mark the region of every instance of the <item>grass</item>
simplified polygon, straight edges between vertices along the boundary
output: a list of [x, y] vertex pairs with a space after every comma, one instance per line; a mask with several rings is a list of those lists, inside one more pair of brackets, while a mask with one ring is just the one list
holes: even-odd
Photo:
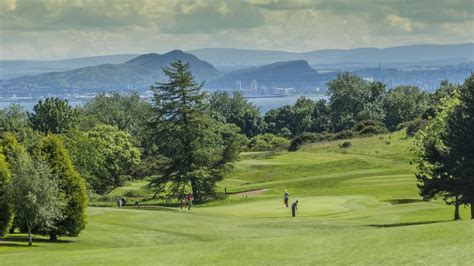
[[[170, 207], [144, 206], [125, 208], [92, 207], [88, 208], [89, 224], [78, 238], [61, 238], [62, 242], [50, 242], [36, 235], [33, 248], [26, 247], [26, 237], [21, 234], [13, 234], [0, 241], [0, 263], [6, 265], [42, 264], [105, 265], [140, 264], [227, 264], [232, 265], [255, 264], [377, 264], [470, 265], [474, 259], [473, 222], [468, 219], [468, 209], [461, 208], [462, 221], [451, 222], [453, 208], [440, 202], [423, 202], [418, 195], [409, 149], [411, 141], [401, 131], [395, 134], [350, 140], [353, 146], [346, 149], [339, 148], [340, 141], [306, 145], [301, 151], [281, 154], [245, 153], [230, 177], [219, 184], [219, 191], [237, 192], [266, 188], [262, 194], [232, 194], [227, 199], [211, 202], [189, 211]], [[147, 182], [139, 181], [114, 191], [109, 196], [137, 195], [141, 197], [148, 195], [140, 188]], [[283, 206], [282, 193], [285, 188], [290, 191], [290, 201], [299, 200], [300, 207], [296, 218], [291, 218], [289, 210]]]

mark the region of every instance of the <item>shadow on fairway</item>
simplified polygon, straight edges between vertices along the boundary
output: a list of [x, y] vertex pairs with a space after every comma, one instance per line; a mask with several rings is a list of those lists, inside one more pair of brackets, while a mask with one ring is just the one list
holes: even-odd
[[[18, 242], [27, 243], [28, 241], [27, 236], [20, 236], [10, 235], [8, 236], [0, 239], [3, 241], [12, 242]], [[36, 243], [70, 243], [74, 242], [70, 240], [63, 240], [59, 239], [55, 241], [52, 241], [48, 239], [40, 238], [33, 238], [33, 246], [35, 242]], [[0, 242], [0, 245], [5, 244]]]
[[0, 247], [16, 247], [14, 248], [20, 247], [18, 248], [25, 247], [27, 248], [32, 247], [38, 247], [33, 241], [33, 246], [28, 246], [28, 245], [27, 241], [24, 241], [24, 244], [16, 243], [4, 243], [0, 241]]
[[395, 227], [412, 226], [429, 224], [442, 223], [449, 222], [452, 220], [440, 220], [436, 221], [431, 221], [413, 222], [400, 223], [386, 224], [374, 224], [366, 225], [370, 227], [384, 228]]
[[425, 202], [421, 199], [389, 199], [391, 200], [386, 200], [384, 201], [393, 205], [406, 204], [422, 202]]

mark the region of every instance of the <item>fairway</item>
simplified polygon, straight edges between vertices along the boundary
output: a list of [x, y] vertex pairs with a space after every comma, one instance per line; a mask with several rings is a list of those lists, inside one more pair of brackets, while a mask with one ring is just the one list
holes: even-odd
[[[217, 200], [196, 207], [189, 211], [173, 207], [143, 206], [122, 208], [108, 207], [88, 207], [88, 225], [78, 238], [62, 238], [57, 242], [50, 242], [40, 236], [35, 236], [33, 247], [27, 247], [25, 235], [12, 234], [0, 240], [0, 265], [50, 265], [54, 264], [73, 265], [211, 264], [230, 265], [261, 264], [339, 264], [384, 265], [416, 264], [429, 265], [471, 265], [474, 260], [474, 223], [469, 217], [467, 208], [461, 208], [462, 221], [452, 221], [454, 209], [440, 201], [424, 202], [419, 198], [409, 149], [412, 141], [402, 131], [391, 134], [350, 140], [353, 146], [346, 149], [339, 148], [340, 141], [305, 145], [300, 151], [292, 153], [244, 153], [228, 178], [218, 184], [218, 190], [233, 193], [263, 189], [260, 193], [244, 193], [232, 194], [224, 200]], [[148, 193], [140, 189], [146, 182], [140, 181], [111, 192], [111, 197], [133, 192], [141, 197]], [[284, 206], [282, 198], [285, 188], [290, 192], [290, 203], [299, 199], [298, 217], [292, 218], [290, 209]]]

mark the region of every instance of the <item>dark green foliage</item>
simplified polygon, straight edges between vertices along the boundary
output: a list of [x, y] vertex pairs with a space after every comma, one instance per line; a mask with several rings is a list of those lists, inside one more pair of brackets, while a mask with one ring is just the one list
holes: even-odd
[[334, 140], [347, 139], [351, 138], [355, 136], [355, 133], [351, 130], [343, 130], [333, 135], [333, 138]]
[[22, 141], [26, 140], [31, 133], [31, 130], [27, 113], [21, 105], [14, 104], [0, 111], [0, 132], [10, 132], [15, 134], [16, 138]]
[[91, 129], [97, 125], [102, 124], [116, 126], [119, 130], [128, 132], [131, 135], [135, 145], [145, 146], [144, 145], [147, 124], [151, 117], [152, 113], [151, 105], [146, 101], [140, 98], [139, 94], [136, 91], [129, 94], [114, 93], [110, 94], [99, 94], [94, 98], [88, 101], [81, 110], [81, 127], [87, 130]]
[[358, 123], [354, 126], [352, 130], [357, 134], [362, 136], [367, 135], [371, 135], [387, 133], [388, 131], [384, 124], [380, 122], [372, 120], [365, 120]]
[[250, 139], [248, 145], [248, 149], [251, 151], [275, 151], [284, 150], [288, 149], [290, 142], [288, 139], [275, 135], [269, 133], [265, 133], [267, 134], [258, 135]]
[[445, 80], [441, 82], [440, 86], [434, 93], [430, 94], [430, 105], [424, 113], [423, 112], [422, 118], [428, 120], [431, 118], [435, 117], [439, 111], [440, 106], [442, 106], [444, 100], [455, 97], [460, 88], [461, 87], [457, 84], [453, 84], [448, 82], [450, 81], [446, 80]]
[[471, 205], [471, 218], [474, 219], [474, 74], [471, 74], [460, 89], [459, 103], [448, 116], [446, 122], [446, 132], [442, 136], [442, 141], [449, 151], [450, 161], [454, 161], [453, 174], [456, 177], [454, 187], [455, 193], [460, 195], [460, 202]]
[[225, 92], [216, 92], [211, 95], [209, 101], [209, 105], [211, 110], [224, 118], [225, 123], [232, 123], [236, 125], [240, 128], [240, 132], [248, 137], [252, 137], [263, 132], [266, 128], [266, 124], [260, 115], [260, 109], [246, 99], [243, 96], [240, 92], [234, 90], [232, 96]]
[[427, 200], [434, 198], [441, 197], [447, 204], [451, 204], [455, 206], [455, 210], [454, 219], [460, 219], [459, 212], [459, 206], [462, 204], [471, 204], [471, 208], [472, 216], [474, 216], [474, 210], [472, 207], [472, 193], [473, 189], [472, 176], [473, 172], [472, 167], [474, 161], [474, 157], [472, 152], [474, 145], [472, 134], [474, 122], [472, 115], [474, 112], [474, 96], [473, 75], [465, 81], [460, 91], [460, 97], [444, 98], [437, 114], [416, 136], [416, 144], [414, 149], [417, 154], [417, 178], [421, 196]]
[[151, 87], [154, 94], [153, 104], [154, 114], [150, 127], [152, 134], [151, 142], [156, 145], [161, 156], [157, 174], [148, 187], [158, 194], [167, 192], [168, 197], [174, 197], [186, 190], [189, 185], [196, 200], [201, 201], [214, 196], [216, 182], [222, 179], [238, 156], [239, 148], [238, 143], [243, 139], [238, 136], [238, 127], [226, 125], [213, 118], [204, 102], [206, 96], [202, 91], [203, 84], [198, 85], [194, 80], [188, 65], [180, 61], [175, 61], [169, 67], [163, 68], [163, 72], [170, 78], [167, 83], [159, 83]]
[[285, 135], [289, 135], [287, 131], [291, 132], [291, 136], [295, 136], [307, 132], [319, 132], [327, 131], [332, 129], [329, 109], [324, 100], [322, 100], [315, 102], [304, 97], [300, 97], [293, 106], [288, 105], [275, 109], [273, 109], [266, 113], [264, 118], [268, 128], [268, 132], [275, 134], [282, 135], [282, 130], [286, 127]]
[[335, 131], [339, 131], [351, 128], [358, 121], [370, 119], [377, 120], [382, 120], [385, 115], [380, 102], [386, 93], [385, 85], [379, 82], [368, 83], [361, 78], [350, 73], [346, 72], [338, 75], [336, 79], [328, 82], [328, 92], [330, 96], [329, 105], [333, 119], [334, 127]]
[[345, 149], [347, 149], [351, 147], [352, 145], [353, 144], [349, 141], [346, 141], [340, 144], [340, 148]]
[[3, 153], [3, 149], [0, 145], [0, 237], [3, 237], [8, 231], [11, 225], [13, 219], [13, 215], [10, 203], [9, 204], [7, 195], [11, 180], [10, 165], [6, 162], [6, 157]]
[[45, 232], [49, 234], [52, 239], [56, 239], [58, 235], [76, 236], [85, 228], [86, 222], [85, 212], [88, 202], [87, 188], [84, 180], [74, 168], [68, 152], [65, 148], [60, 138], [54, 135], [47, 135], [42, 140], [35, 153], [36, 158], [45, 161], [49, 167], [54, 178], [57, 182], [60, 193], [64, 198], [65, 206], [62, 210], [62, 218], [54, 224], [54, 230], [49, 230]]
[[290, 151], [294, 151], [298, 150], [301, 146], [307, 143], [313, 143], [318, 142], [324, 139], [324, 138], [325, 137], [318, 133], [312, 133], [306, 132], [297, 136], [291, 140], [291, 143], [288, 149]]
[[58, 134], [63, 133], [75, 126], [78, 120], [78, 114], [77, 110], [69, 105], [67, 100], [63, 100], [58, 98], [48, 98], [43, 102], [41, 99], [33, 108], [33, 113], [28, 113], [32, 129], [36, 130], [45, 134], [49, 133]]
[[400, 86], [390, 90], [390, 91], [383, 100], [383, 107], [386, 113], [384, 121], [387, 128], [391, 130], [396, 130], [399, 124], [413, 120], [418, 117], [421, 117], [425, 113], [429, 106], [429, 95], [426, 93], [421, 91], [418, 87], [406, 86]]
[[406, 124], [406, 133], [408, 137], [412, 137], [419, 131], [426, 127], [428, 123], [428, 121], [424, 119], [419, 118], [417, 119], [416, 119], [407, 123]]

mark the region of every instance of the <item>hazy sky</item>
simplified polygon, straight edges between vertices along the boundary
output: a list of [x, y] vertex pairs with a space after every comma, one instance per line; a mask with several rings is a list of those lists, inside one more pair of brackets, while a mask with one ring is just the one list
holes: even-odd
[[184, 50], [211, 47], [223, 47], [301, 51], [332, 48], [380, 47], [426, 43], [455, 43], [474, 42], [474, 0], [252, 0], [216, 1], [200, 0], [190, 1], [154, 0], [0, 0], [0, 58], [5, 59], [21, 58], [50, 59], [122, 53], [164, 52], [174, 49]]

